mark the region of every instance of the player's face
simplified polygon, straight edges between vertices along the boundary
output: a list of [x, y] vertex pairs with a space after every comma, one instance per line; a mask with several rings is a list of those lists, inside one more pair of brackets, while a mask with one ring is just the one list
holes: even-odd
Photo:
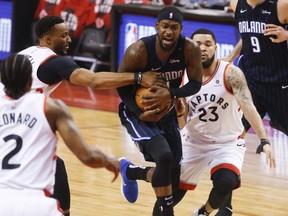
[[51, 41], [51, 49], [55, 52], [60, 55], [64, 55], [67, 54], [68, 49], [71, 42], [71, 39], [69, 35], [68, 28], [65, 23], [62, 23], [55, 25], [55, 29], [50, 33]]
[[176, 46], [177, 42], [182, 30], [182, 25], [179, 23], [175, 21], [171, 20], [165, 20], [165, 19], [158, 22], [156, 22], [156, 28], [158, 32], [158, 35], [159, 43], [162, 49], [166, 51], [170, 51], [171, 50]]
[[203, 68], [207, 68], [211, 65], [215, 58], [215, 54], [217, 46], [214, 40], [210, 34], [195, 34], [192, 39], [198, 43], [200, 47], [202, 56], [202, 62]]

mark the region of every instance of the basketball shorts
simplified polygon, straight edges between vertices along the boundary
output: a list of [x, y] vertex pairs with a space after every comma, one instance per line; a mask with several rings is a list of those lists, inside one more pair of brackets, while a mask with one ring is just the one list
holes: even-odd
[[164, 136], [167, 141], [169, 145], [174, 158], [174, 162], [179, 165], [182, 157], [182, 146], [178, 123], [175, 109], [173, 109], [165, 116], [158, 122], [145, 122], [140, 120], [131, 112], [127, 109], [124, 103], [120, 103], [119, 108], [119, 115], [122, 125], [124, 126], [134, 142], [139, 149], [144, 155], [145, 159], [148, 161], [153, 161], [149, 156], [144, 154], [143, 150], [144, 140], [149, 140], [153, 137], [160, 135]]
[[186, 190], [194, 190], [199, 182], [204, 170], [208, 167], [210, 168], [210, 175], [212, 176], [213, 173], [218, 170], [224, 168], [230, 169], [238, 175], [240, 176], [244, 160], [244, 157], [246, 149], [244, 139], [239, 139], [235, 141], [227, 143], [213, 144], [198, 143], [194, 142], [190, 142], [188, 138], [183, 137], [188, 135], [183, 134], [182, 140], [183, 144], [183, 158], [181, 162], [180, 188]]
[[0, 211], [1, 211], [0, 215], [7, 216], [40, 216], [38, 215], [45, 216], [63, 216], [63, 212], [61, 209], [57, 200], [53, 198], [47, 197], [44, 192], [45, 191], [40, 190], [22, 189], [16, 190], [18, 189], [5, 189], [1, 188], [0, 191], [1, 196], [0, 197]]

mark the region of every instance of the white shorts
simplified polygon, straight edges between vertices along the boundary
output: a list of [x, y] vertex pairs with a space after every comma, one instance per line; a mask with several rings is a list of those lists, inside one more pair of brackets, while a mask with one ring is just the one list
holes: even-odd
[[235, 141], [227, 143], [219, 144], [203, 144], [192, 143], [182, 138], [183, 152], [183, 158], [181, 162], [180, 189], [189, 190], [194, 190], [199, 182], [203, 172], [209, 166], [211, 170], [211, 175], [216, 171], [222, 168], [226, 168], [234, 171], [237, 175], [241, 174], [246, 148], [244, 139], [239, 139]]
[[22, 189], [6, 189], [0, 188], [0, 215], [3, 216], [63, 216], [63, 212], [61, 209], [57, 200], [53, 198], [48, 197], [43, 193], [45, 192], [40, 190]]

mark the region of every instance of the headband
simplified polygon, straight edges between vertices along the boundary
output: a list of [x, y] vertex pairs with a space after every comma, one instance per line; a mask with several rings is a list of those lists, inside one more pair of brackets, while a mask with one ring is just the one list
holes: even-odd
[[183, 18], [183, 16], [181, 12], [178, 8], [172, 6], [169, 6], [165, 7], [159, 12], [157, 21], [160, 21], [164, 19], [173, 20], [181, 24], [182, 24]]

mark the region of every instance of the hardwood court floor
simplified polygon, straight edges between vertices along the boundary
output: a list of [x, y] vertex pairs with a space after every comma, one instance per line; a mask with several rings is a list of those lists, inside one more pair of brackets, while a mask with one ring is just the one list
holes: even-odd
[[[242, 187], [234, 192], [233, 198], [234, 216], [288, 216], [288, 137], [266, 125], [266, 129], [273, 143], [273, 149], [277, 159], [277, 167], [274, 169], [269, 169], [265, 163], [265, 156], [262, 154], [258, 159], [254, 153], [258, 143], [258, 139], [254, 133], [249, 133], [246, 135], [247, 147], [246, 157], [243, 169], [242, 180]], [[60, 139], [57, 151], [59, 156], [63, 158], [66, 163], [70, 185], [71, 193], [71, 216], [151, 216], [152, 209], [155, 199], [153, 191], [149, 183], [139, 181], [139, 196], [137, 202], [133, 204], [127, 203], [121, 194], [120, 187], [120, 175], [114, 183], [111, 182], [113, 175], [105, 169], [94, 169], [84, 166], [67, 148]], [[86, 139], [92, 145], [97, 146], [103, 150], [119, 157], [123, 156], [128, 158], [136, 164], [147, 165], [154, 165], [144, 161], [142, 156], [120, 124], [117, 114], [115, 110], [116, 105], [114, 104], [110, 111], [97, 110], [70, 106], [72, 112], [76, 123]], [[175, 207], [175, 216], [190, 216], [193, 211], [206, 201], [209, 192], [211, 188], [211, 182], [209, 179], [209, 170], [207, 169], [198, 188], [194, 191], [188, 192], [180, 204]], [[109, 96], [106, 91], [105, 96], [109, 101]], [[103, 98], [102, 104], [108, 105]], [[102, 97], [99, 92], [96, 97]], [[113, 93], [111, 97], [116, 97]]]

